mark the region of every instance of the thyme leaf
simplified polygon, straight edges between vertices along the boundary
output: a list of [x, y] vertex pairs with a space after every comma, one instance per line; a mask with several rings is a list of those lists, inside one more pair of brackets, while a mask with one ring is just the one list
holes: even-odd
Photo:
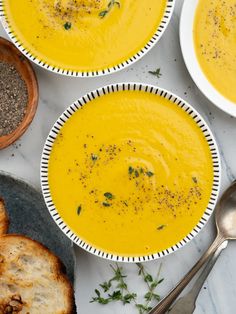
[[117, 5], [118, 8], [122, 7], [121, 6], [120, 1], [116, 0], [113, 0], [109, 1], [109, 2], [106, 9], [100, 12], [99, 13], [99, 17], [104, 18], [105, 18], [107, 14], [111, 11], [114, 6]]
[[111, 282], [107, 281], [109, 282], [105, 282], [99, 285], [103, 290], [105, 292], [109, 291], [112, 285], [111, 286]]
[[100, 12], [99, 15], [101, 18], [104, 18], [107, 14], [109, 11], [108, 10], [104, 10]]
[[82, 207], [80, 204], [77, 209], [77, 211], [78, 217], [81, 213]]
[[97, 161], [98, 160], [98, 156], [95, 154], [91, 154], [91, 157], [92, 161]]
[[135, 176], [136, 178], [139, 177], [139, 173], [138, 170], [135, 170]]
[[110, 203], [104, 202], [101, 204], [105, 207], [110, 207], [112, 205]]
[[164, 229], [164, 228], [167, 226], [163, 224], [163, 225], [158, 226], [157, 229], [158, 231], [159, 229], [159, 231]]
[[108, 192], [106, 192], [105, 194], [104, 192], [104, 196], [108, 199], [110, 200], [114, 199], [114, 195], [112, 193]]
[[63, 25], [65, 30], [70, 30], [72, 26], [73, 25], [69, 22], [67, 22]]
[[134, 172], [134, 168], [131, 166], [130, 167], [129, 165], [128, 172], [130, 175]]
[[155, 174], [153, 172], [149, 171], [147, 171], [146, 174], [148, 177], [151, 177]]
[[154, 71], [149, 71], [148, 73], [153, 75], [157, 77], [158, 78], [160, 78], [162, 75], [160, 71], [161, 71], [159, 67], [158, 69], [157, 69]]

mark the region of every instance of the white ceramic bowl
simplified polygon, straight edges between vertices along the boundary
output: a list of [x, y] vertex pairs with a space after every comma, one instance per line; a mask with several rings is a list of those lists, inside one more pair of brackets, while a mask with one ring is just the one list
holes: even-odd
[[150, 40], [143, 48], [134, 55], [128, 59], [110, 68], [105, 68], [98, 71], [72, 71], [68, 69], [62, 67], [58, 65], [53, 65], [48, 63], [43, 60], [38, 58], [37, 55], [33, 55], [32, 52], [25, 48], [23, 43], [17, 38], [17, 34], [13, 33], [10, 22], [7, 17], [4, 11], [4, 3], [8, 0], [0, 0], [0, 20], [4, 28], [8, 35], [19, 50], [27, 57], [32, 61], [38, 65], [50, 71], [60, 74], [68, 76], [79, 77], [93, 77], [100, 76], [113, 73], [121, 70], [132, 64], [140, 59], [159, 41], [166, 29], [168, 25], [174, 10], [175, 0], [166, 0], [166, 8], [162, 19], [160, 24]]
[[[121, 83], [107, 86], [89, 93], [75, 102], [69, 107], [64, 112], [58, 119], [51, 130], [46, 141], [42, 154], [41, 165], [41, 184], [43, 195], [49, 211], [55, 221], [62, 231], [75, 243], [87, 251], [101, 257], [115, 261], [132, 262], [136, 262], [153, 260], [169, 254], [177, 250], [182, 247], [197, 235], [206, 223], [211, 215], [213, 211], [218, 197], [220, 186], [221, 170], [219, 152], [214, 138], [209, 128], [204, 120], [196, 110], [183, 100], [177, 96], [167, 91], [154, 86], [137, 83]], [[103, 251], [92, 246], [85, 241], [81, 240], [79, 234], [72, 231], [59, 214], [54, 204], [50, 193], [50, 189], [48, 179], [48, 165], [51, 151], [55, 140], [61, 128], [72, 115], [82, 107], [84, 106], [94, 98], [101, 97], [106, 94], [122, 90], [140, 90], [145, 92], [159, 95], [172, 101], [173, 105], [179, 107], [196, 122], [208, 142], [212, 156], [214, 175], [214, 179], [212, 191], [208, 206], [199, 222], [189, 234], [171, 247], [163, 251], [150, 255], [136, 257], [120, 256]]]
[[215, 88], [208, 80], [201, 68], [196, 55], [195, 51], [193, 33], [195, 14], [199, 0], [186, 0], [183, 5], [180, 22], [180, 42], [183, 55], [187, 68], [195, 83], [204, 95], [214, 104], [222, 110], [231, 115], [236, 117], [236, 104], [226, 98], [219, 92]]

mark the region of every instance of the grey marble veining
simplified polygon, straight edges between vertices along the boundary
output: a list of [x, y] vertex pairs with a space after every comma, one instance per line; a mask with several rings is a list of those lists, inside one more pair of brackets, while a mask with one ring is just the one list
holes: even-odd
[[[62, 77], [35, 66], [39, 81], [40, 93], [39, 107], [35, 118], [28, 131], [16, 144], [0, 152], [0, 169], [16, 174], [39, 187], [39, 169], [41, 153], [45, 139], [52, 125], [65, 108], [75, 100], [87, 92], [106, 84], [124, 81], [133, 81], [150, 83], [168, 89], [185, 99], [199, 111], [207, 121], [216, 137], [221, 152], [223, 173], [222, 190], [236, 177], [236, 123], [235, 119], [224, 113], [209, 102], [196, 87], [186, 69], [181, 53], [178, 34], [179, 18], [183, 0], [177, 0], [175, 11], [171, 22], [166, 32], [158, 44], [141, 60], [132, 66], [118, 73], [100, 78], [83, 79]], [[220, 258], [207, 281], [199, 297], [195, 314], [236, 314], [236, 273], [235, 269], [236, 253], [236, 243], [231, 243], [227, 249]], [[95, 287], [102, 281], [110, 277], [111, 273], [109, 267], [110, 263], [87, 253], [79, 248], [75, 248], [77, 258], [76, 277], [76, 298], [81, 314], [133, 314], [138, 312], [131, 307], [124, 307], [117, 304], [105, 307], [89, 303]], [[173, 286], [192, 266], [208, 246], [214, 237], [214, 229], [213, 218], [193, 241], [177, 252], [158, 261], [147, 263], [148, 268], [155, 273], [161, 261], [163, 265], [162, 273], [165, 279], [159, 290], [163, 297]], [[130, 277], [129, 281], [132, 288], [141, 295], [145, 292], [145, 287], [136, 275], [136, 265], [122, 265]], [[163, 75], [158, 80], [147, 72], [160, 67]], [[0, 26], [0, 35], [7, 37], [2, 29]]]

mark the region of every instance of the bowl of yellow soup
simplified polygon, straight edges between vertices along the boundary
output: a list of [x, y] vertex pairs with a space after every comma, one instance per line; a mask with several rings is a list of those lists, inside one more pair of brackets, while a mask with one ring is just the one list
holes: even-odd
[[236, 9], [234, 0], [213, 0], [189, 0], [184, 2], [181, 16], [180, 27], [180, 39], [182, 51], [185, 62], [190, 74], [198, 87], [202, 92], [211, 102], [230, 115], [236, 117], [236, 49]]
[[72, 104], [59, 118], [51, 130], [44, 147], [41, 163], [41, 185], [46, 204], [54, 220], [65, 234], [79, 246], [98, 256], [117, 261], [133, 262], [152, 260], [167, 255], [183, 246], [198, 234], [209, 218], [215, 206], [219, 191], [221, 174], [219, 152], [213, 136], [204, 119], [186, 102], [170, 92], [153, 86], [136, 83], [126, 83], [107, 86], [89, 93]]
[[150, 0], [75, 0], [0, 0], [0, 14], [3, 26], [14, 43], [26, 56], [39, 65], [54, 72], [70, 76], [87, 77], [108, 74], [120, 70], [138, 60], [152, 48], [162, 36], [170, 20], [174, 7], [175, 0], [160, 0], [156, 1]]

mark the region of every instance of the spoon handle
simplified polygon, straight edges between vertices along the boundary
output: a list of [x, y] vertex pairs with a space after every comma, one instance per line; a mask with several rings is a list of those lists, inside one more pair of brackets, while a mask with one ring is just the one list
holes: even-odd
[[185, 295], [179, 299], [176, 302], [168, 313], [173, 314], [191, 314], [194, 312], [196, 305], [196, 301], [199, 294], [203, 285], [212, 269], [221, 253], [227, 246], [228, 245], [228, 241], [226, 240], [219, 246], [215, 253], [209, 260], [207, 264], [194, 284], [193, 288]]
[[218, 234], [215, 240], [212, 244], [199, 260], [177, 285], [158, 305], [149, 312], [149, 314], [162, 314], [166, 313], [169, 309], [171, 305], [177, 298], [184, 289], [196, 274], [208, 260], [209, 258], [213, 256], [217, 249], [225, 240], [222, 236]]

